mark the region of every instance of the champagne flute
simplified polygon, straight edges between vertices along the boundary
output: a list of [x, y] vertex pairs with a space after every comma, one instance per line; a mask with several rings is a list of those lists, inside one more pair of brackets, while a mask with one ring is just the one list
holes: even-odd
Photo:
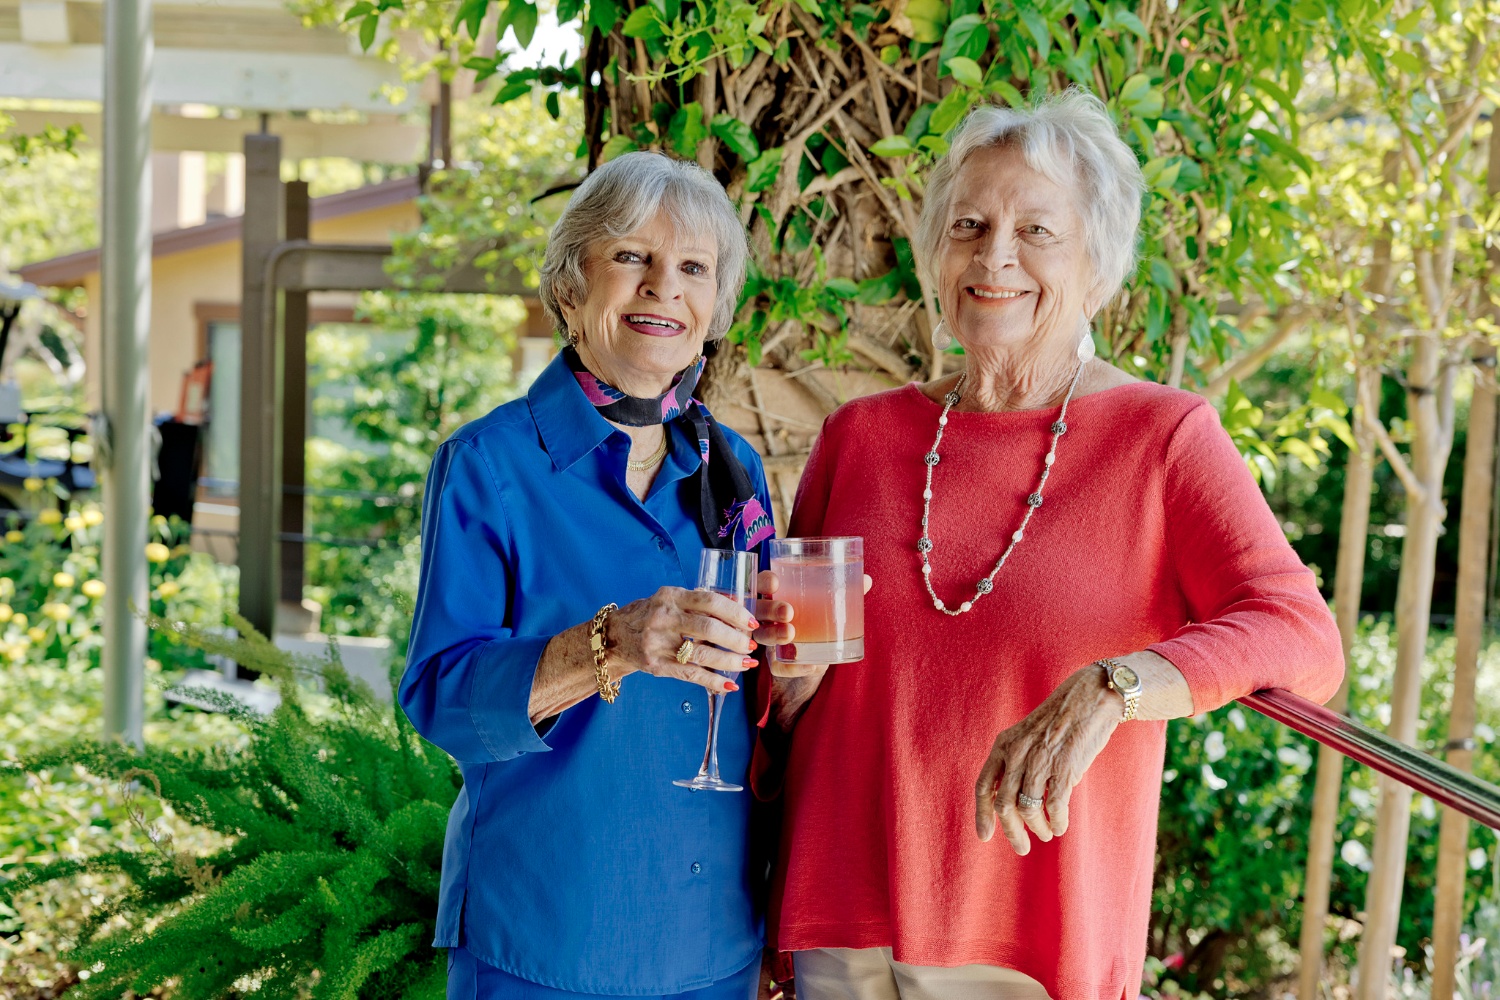
[[[758, 559], [757, 553], [711, 548], [702, 551], [697, 589], [724, 595], [752, 611], [756, 595]], [[724, 696], [709, 690], [709, 733], [704, 757], [697, 775], [690, 779], [675, 780], [672, 784], [694, 790], [708, 790], [732, 792], [743, 791], [743, 787], [720, 779], [717, 746]], [[734, 677], [733, 672], [715, 671], [726, 677]]]

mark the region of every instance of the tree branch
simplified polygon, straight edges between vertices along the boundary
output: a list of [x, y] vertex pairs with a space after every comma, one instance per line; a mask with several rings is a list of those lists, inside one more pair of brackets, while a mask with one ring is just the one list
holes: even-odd
[[1299, 307], [1293, 307], [1278, 316], [1275, 327], [1263, 340], [1244, 354], [1224, 364], [1200, 390], [1200, 394], [1213, 399], [1226, 391], [1231, 381], [1242, 381], [1261, 367], [1291, 336], [1302, 328], [1310, 317], [1309, 311]]

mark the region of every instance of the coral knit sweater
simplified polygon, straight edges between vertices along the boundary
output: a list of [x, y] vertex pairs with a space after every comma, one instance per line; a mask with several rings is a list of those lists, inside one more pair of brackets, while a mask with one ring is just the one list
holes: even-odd
[[[875, 581], [866, 603], [866, 659], [831, 668], [792, 735], [785, 773], [785, 825], [772, 905], [771, 931], [780, 950], [893, 947], [896, 960], [921, 965], [991, 964], [1018, 970], [1038, 980], [1055, 1000], [1135, 1000], [1139, 991], [1146, 945], [1165, 734], [1163, 721], [1121, 724], [1074, 791], [1067, 834], [1018, 858], [999, 831], [988, 845], [976, 837], [974, 785], [995, 736], [1030, 713], [1066, 676], [1099, 658], [1152, 649], [1183, 672], [1199, 713], [1265, 687], [1283, 687], [1320, 702], [1334, 694], [1343, 673], [1339, 634], [1311, 574], [1296, 557], [1212, 407], [1194, 394], [1139, 382], [1075, 399], [1041, 507], [988, 595], [957, 619], [938, 613], [922, 586], [918, 553], [924, 471], [941, 408], [913, 385], [850, 402], [828, 418], [799, 488], [791, 535], [863, 535], [867, 571]], [[931, 521], [933, 585], [950, 608], [970, 598], [1021, 520], [1027, 494], [1034, 490], [1056, 408], [1029, 412], [951, 413], [934, 476]]]

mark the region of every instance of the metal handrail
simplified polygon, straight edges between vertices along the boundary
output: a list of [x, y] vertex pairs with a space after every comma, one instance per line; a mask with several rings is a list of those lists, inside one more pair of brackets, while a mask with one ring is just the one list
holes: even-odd
[[1500, 830], [1500, 789], [1406, 744], [1290, 692], [1270, 688], [1239, 699], [1239, 703], [1325, 745], [1449, 807], [1490, 828]]

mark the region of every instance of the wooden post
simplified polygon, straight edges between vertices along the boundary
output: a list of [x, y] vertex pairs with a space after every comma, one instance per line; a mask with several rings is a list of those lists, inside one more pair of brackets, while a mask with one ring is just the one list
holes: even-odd
[[[309, 325], [308, 293], [304, 291], [287, 291], [282, 294], [281, 321], [284, 362], [282, 452], [282, 501], [281, 532], [283, 536], [304, 534], [305, 529], [305, 455], [308, 401], [307, 358], [307, 337]], [[283, 538], [280, 542], [280, 600], [297, 606], [301, 603], [304, 580], [304, 543]], [[285, 236], [287, 240], [306, 240], [310, 232], [310, 202], [307, 182], [298, 180], [285, 184]]]
[[246, 208], [243, 218], [241, 324], [242, 341], [239, 517], [239, 612], [261, 633], [274, 636], [279, 583], [280, 473], [280, 416], [283, 360], [274, 320], [274, 305], [266, 291], [266, 264], [276, 245], [281, 242], [284, 217], [279, 136], [264, 133], [245, 136]]
[[[1301, 1000], [1318, 998], [1324, 953], [1324, 927], [1328, 911], [1344, 756], [1324, 744], [1319, 749], [1302, 910], [1299, 994]], [[1356, 402], [1352, 427], [1356, 447], [1348, 454], [1334, 586], [1334, 606], [1346, 665], [1350, 663], [1358, 626], [1376, 451], [1374, 436], [1362, 413], [1363, 404]], [[1356, 375], [1356, 400], [1368, 400], [1378, 406], [1380, 375], [1379, 370], [1363, 366]], [[1347, 705], [1350, 677], [1347, 668], [1344, 680], [1328, 707], [1342, 713]]]
[[[1476, 371], [1469, 418], [1464, 472], [1455, 617], [1455, 671], [1448, 732], [1447, 762], [1462, 771], [1472, 771], [1477, 661], [1483, 637], [1487, 584], [1486, 575], [1493, 493], [1496, 425], [1496, 349], [1483, 341], [1474, 352]], [[1446, 807], [1441, 818], [1433, 931], [1433, 979], [1431, 995], [1435, 999], [1453, 997], [1465, 891], [1469, 826], [1467, 818]], [[1487, 187], [1492, 197], [1500, 193], [1500, 128], [1491, 127]], [[1487, 249], [1490, 273], [1500, 272], [1500, 246]]]

